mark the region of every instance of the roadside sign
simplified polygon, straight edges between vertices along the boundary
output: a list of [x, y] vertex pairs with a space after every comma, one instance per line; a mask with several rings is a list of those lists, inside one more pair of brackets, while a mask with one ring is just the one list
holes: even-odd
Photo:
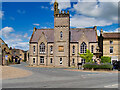
[[8, 60], [8, 55], [5, 55], [5, 60]]

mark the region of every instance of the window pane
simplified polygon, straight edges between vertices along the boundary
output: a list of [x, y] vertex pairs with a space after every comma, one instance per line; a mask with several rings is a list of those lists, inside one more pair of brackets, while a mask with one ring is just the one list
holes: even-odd
[[62, 58], [60, 58], [60, 64], [62, 64]]
[[58, 52], [64, 52], [64, 47], [63, 46], [59, 46], [58, 50], [60, 51]]
[[40, 53], [45, 53], [45, 44], [43, 43], [41, 43], [39, 49], [40, 47]]
[[35, 63], [35, 58], [33, 58], [33, 63]]
[[44, 56], [40, 56], [40, 63], [44, 63]]
[[79, 51], [82, 53], [86, 53], [87, 46], [85, 42], [83, 42], [80, 47], [81, 50]]

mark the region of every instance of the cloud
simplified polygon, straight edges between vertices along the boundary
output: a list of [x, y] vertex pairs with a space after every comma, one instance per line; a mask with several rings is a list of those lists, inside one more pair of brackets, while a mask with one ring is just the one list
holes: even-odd
[[[1, 34], [2, 32], [2, 37], [3, 37], [5, 42], [11, 47], [20, 49], [27, 50], [29, 49], [29, 46], [27, 41], [30, 39], [30, 38], [27, 33], [23, 34], [19, 34], [15, 32], [15, 30], [11, 27], [5, 27], [1, 29], [0, 32]], [[24, 42], [25, 40], [26, 42]], [[26, 45], [26, 43], [27, 43], [27, 44]]]
[[4, 12], [2, 11], [0, 11], [0, 19], [4, 16]]
[[39, 26], [40, 26], [40, 24], [35, 23], [32, 25]]
[[76, 16], [72, 16], [70, 22], [70, 23], [72, 27], [82, 28], [86, 27], [90, 27], [93, 26], [91, 27], [96, 26], [101, 26], [110, 25], [113, 23], [111, 22], [100, 19], [97, 19], [92, 17], [88, 17], [81, 15], [74, 15]]
[[45, 6], [41, 6], [42, 9], [47, 9], [49, 8]]
[[120, 28], [116, 28], [115, 30], [103, 30], [103, 32], [119, 32], [120, 34]]
[[[59, 4], [58, 8], [60, 11], [64, 9], [70, 8], [71, 6], [70, 0], [57, 0], [57, 1]], [[52, 0], [50, 3], [51, 6], [52, 4], [51, 10], [53, 11], [54, 10], [53, 3], [54, 5], [54, 0]]]
[[47, 27], [40, 27], [43, 29], [47, 29]]
[[27, 11], [23, 10], [18, 9], [17, 12], [20, 14], [25, 14], [26, 12]]
[[0, 32], [1, 34], [2, 32], [2, 36], [5, 36], [3, 37], [8, 38], [9, 35], [11, 35], [9, 34], [15, 30], [11, 27], [5, 27], [1, 29]]
[[[72, 23], [71, 25], [75, 27], [88, 27], [96, 25], [100, 26], [104, 26], [113, 24], [114, 23], [118, 23], [118, 2], [99, 2], [99, 3], [95, 0], [93, 1], [95, 2], [85, 2], [81, 1], [76, 4], [74, 4], [72, 9], [69, 9], [76, 12], [76, 14], [72, 17], [71, 18], [71, 23]], [[98, 0], [100, 1], [102, 0]], [[86, 22], [86, 26], [85, 24]]]
[[120, 32], [120, 28], [118, 28], [114, 31], [116, 32]]

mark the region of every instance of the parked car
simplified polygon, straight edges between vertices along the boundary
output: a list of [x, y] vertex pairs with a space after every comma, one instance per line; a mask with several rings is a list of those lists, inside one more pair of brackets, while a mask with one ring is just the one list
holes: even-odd
[[118, 63], [118, 71], [120, 71], [120, 61], [116, 62]]
[[118, 69], [116, 70], [120, 71], [120, 61], [115, 61], [113, 64], [113, 69]]

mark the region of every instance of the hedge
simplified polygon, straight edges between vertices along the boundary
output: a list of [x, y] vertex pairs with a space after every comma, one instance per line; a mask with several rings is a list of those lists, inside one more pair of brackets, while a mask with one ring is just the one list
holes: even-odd
[[113, 65], [109, 64], [99, 64], [101, 65], [95, 64], [84, 64], [83, 67], [85, 70], [88, 69], [95, 69], [93, 70], [99, 69], [103, 69], [112, 70], [113, 69]]
[[101, 63], [111, 63], [111, 57], [103, 56], [101, 58]]

